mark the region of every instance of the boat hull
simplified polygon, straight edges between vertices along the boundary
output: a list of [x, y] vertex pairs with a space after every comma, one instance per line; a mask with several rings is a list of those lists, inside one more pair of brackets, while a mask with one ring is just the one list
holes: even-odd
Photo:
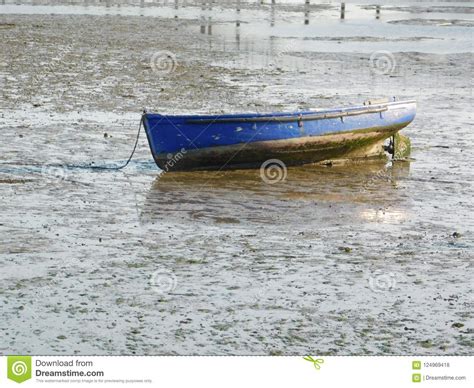
[[260, 115], [192, 116], [165, 116], [146, 113], [144, 117], [145, 128], [154, 159], [159, 167], [164, 170], [204, 170], [250, 168], [257, 168], [268, 159], [277, 159], [290, 166], [345, 159], [364, 159], [384, 156], [383, 142], [410, 123], [415, 116], [416, 104], [412, 101], [408, 101], [313, 112], [303, 112]]

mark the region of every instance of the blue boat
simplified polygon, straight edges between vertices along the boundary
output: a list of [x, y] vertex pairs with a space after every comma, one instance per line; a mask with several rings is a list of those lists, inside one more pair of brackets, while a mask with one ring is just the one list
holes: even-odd
[[416, 102], [411, 100], [403, 101], [368, 101], [362, 105], [344, 108], [286, 113], [206, 115], [164, 115], [144, 112], [143, 121], [152, 154], [157, 165], [164, 170], [204, 170], [250, 168], [257, 168], [270, 159], [277, 159], [289, 166], [344, 159], [365, 159], [380, 156], [386, 149], [393, 151], [394, 145], [388, 148], [383, 144], [387, 138], [395, 139], [395, 134], [414, 120], [416, 112]]

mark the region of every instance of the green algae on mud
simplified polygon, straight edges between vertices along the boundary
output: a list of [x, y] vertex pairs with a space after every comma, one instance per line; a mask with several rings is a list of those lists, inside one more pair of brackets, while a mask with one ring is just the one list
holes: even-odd
[[395, 144], [394, 147], [394, 158], [397, 159], [406, 159], [410, 157], [411, 153], [411, 143], [410, 138], [399, 133], [396, 133], [393, 140]]

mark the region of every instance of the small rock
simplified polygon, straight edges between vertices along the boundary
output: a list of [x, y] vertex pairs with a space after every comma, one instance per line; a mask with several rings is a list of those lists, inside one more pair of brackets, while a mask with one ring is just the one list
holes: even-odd
[[105, 137], [103, 138], [107, 138], [110, 136], [106, 133], [105, 132], [103, 136]]
[[348, 247], [341, 247], [337, 248], [341, 251], [345, 251], [343, 252], [348, 253], [352, 252], [352, 248]]
[[460, 328], [464, 327], [464, 324], [457, 322], [455, 323], [453, 323], [451, 327], [456, 328]]
[[423, 348], [429, 348], [433, 347], [433, 344], [431, 340], [423, 340], [425, 341], [421, 341], [420, 344]]

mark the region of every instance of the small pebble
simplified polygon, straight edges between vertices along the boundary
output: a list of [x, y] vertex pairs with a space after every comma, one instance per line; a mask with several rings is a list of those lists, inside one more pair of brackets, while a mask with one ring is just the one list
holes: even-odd
[[341, 251], [345, 251], [343, 252], [348, 253], [352, 252], [352, 248], [348, 247], [341, 247], [337, 248]]

